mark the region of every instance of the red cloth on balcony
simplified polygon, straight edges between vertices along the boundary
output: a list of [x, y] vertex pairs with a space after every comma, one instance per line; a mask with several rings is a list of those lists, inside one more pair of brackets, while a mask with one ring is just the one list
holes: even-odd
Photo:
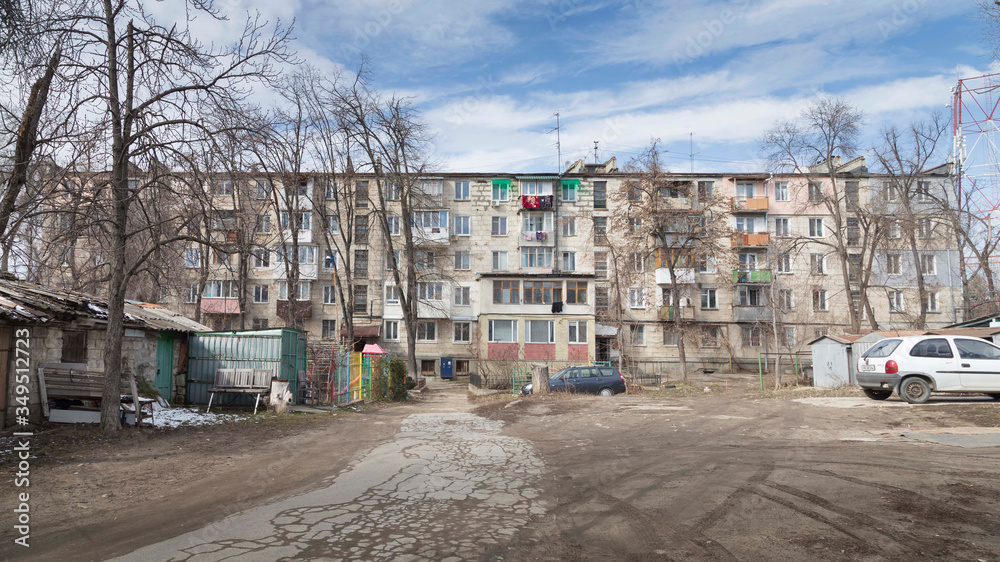
[[540, 200], [539, 196], [528, 195], [524, 195], [522, 198], [522, 207], [526, 209], [540, 209]]

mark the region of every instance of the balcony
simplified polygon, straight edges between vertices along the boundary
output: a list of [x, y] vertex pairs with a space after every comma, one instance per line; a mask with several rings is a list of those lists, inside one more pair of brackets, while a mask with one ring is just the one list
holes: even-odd
[[206, 297], [201, 300], [201, 312], [207, 314], [240, 314], [241, 310], [239, 300], [235, 298], [210, 298]]
[[548, 245], [553, 242], [552, 232], [544, 231], [523, 231], [519, 233], [519, 246]]
[[734, 321], [742, 323], [772, 322], [772, 311], [769, 307], [759, 306], [734, 306]]
[[[674, 272], [676, 275], [678, 284], [691, 284], [695, 283], [695, 270], [691, 268], [675, 268]], [[673, 279], [669, 268], [657, 268], [655, 271], [656, 284], [661, 285], [673, 285]]]
[[769, 209], [769, 198], [765, 196], [763, 197], [738, 197], [733, 199], [732, 203], [734, 212], [741, 213], [767, 213]]
[[[294, 309], [296, 318], [307, 319], [312, 317], [312, 305], [311, 301], [296, 301]], [[290, 301], [286, 300], [278, 300], [276, 304], [276, 312], [279, 317], [285, 319], [289, 318]]]
[[772, 274], [771, 270], [741, 270], [737, 269], [733, 271], [733, 283], [772, 283]]
[[662, 321], [671, 321], [676, 319], [679, 313], [682, 320], [693, 320], [694, 316], [694, 310], [692, 307], [660, 306], [658, 313], [658, 319]]
[[552, 210], [554, 207], [554, 195], [522, 195], [520, 209], [530, 211], [539, 211]]
[[733, 234], [731, 241], [731, 246], [734, 248], [757, 247], [767, 247], [770, 242], [770, 237], [769, 233], [750, 234], [737, 231], [737, 232]]
[[414, 227], [412, 232], [415, 240], [418, 243], [441, 244], [448, 244], [450, 240], [450, 233], [448, 227]]

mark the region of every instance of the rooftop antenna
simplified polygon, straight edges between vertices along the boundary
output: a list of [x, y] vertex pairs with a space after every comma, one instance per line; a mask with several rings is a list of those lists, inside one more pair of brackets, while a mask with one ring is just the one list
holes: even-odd
[[[558, 111], [554, 113], [557, 123], [556, 127], [550, 130], [549, 133], [553, 132], [553, 131], [557, 133], [557, 141], [556, 145], [557, 151], [557, 165], [562, 162], [561, 153], [561, 133], [560, 118], [560, 114]], [[559, 174], [561, 175], [563, 171], [562, 169], [559, 169]]]
[[691, 174], [694, 175], [694, 158], [695, 154], [693, 150], [693, 131], [690, 134], [690, 151], [689, 155], [690, 159]]
[[598, 148], [599, 140], [595, 140], [593, 141], [594, 145], [594, 148], [595, 164], [599, 164], [598, 152]]

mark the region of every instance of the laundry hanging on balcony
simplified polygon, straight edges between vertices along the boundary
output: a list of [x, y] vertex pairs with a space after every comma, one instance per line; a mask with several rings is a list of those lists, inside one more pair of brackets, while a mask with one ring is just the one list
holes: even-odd
[[554, 196], [552, 195], [547, 195], [543, 196], [539, 196], [539, 206], [535, 208], [548, 210], [553, 208]]
[[522, 195], [522, 207], [525, 209], [539, 209], [541, 204], [539, 196], [533, 195]]
[[542, 241], [546, 240], [547, 236], [547, 232], [539, 231], [535, 233], [536, 237], [537, 240]]

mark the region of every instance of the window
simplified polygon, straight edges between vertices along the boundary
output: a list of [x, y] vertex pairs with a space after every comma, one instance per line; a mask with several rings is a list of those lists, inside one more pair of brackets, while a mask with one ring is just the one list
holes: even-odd
[[756, 232], [755, 227], [755, 222], [754, 218], [750, 217], [738, 217], [736, 220], [736, 230], [748, 234], [753, 234]]
[[[297, 291], [296, 300], [302, 301], [306, 301], [310, 299], [310, 281], [300, 281], [297, 286]], [[288, 299], [288, 285], [286, 281], [281, 281], [278, 283], [279, 289], [279, 295], [278, 300], [284, 301]]]
[[777, 263], [777, 273], [788, 274], [792, 273], [791, 264], [792, 262], [790, 253], [783, 253], [778, 255], [776, 259]]
[[963, 339], [955, 339], [954, 342], [959, 354], [962, 359], [975, 359], [1000, 360], [1000, 348], [990, 344], [983, 340]]
[[339, 217], [335, 215], [328, 215], [327, 218], [327, 228], [331, 234], [339, 234]]
[[608, 288], [606, 287], [595, 286], [595, 306], [598, 311], [607, 311], [609, 304], [609, 297]]
[[520, 302], [519, 297], [520, 285], [518, 281], [498, 281], [493, 281], [493, 302], [496, 304], [517, 304]]
[[272, 192], [272, 186], [270, 182], [262, 180], [256, 180], [255, 185], [255, 189], [254, 194], [255, 198], [260, 199], [265, 199], [269, 198]]
[[553, 194], [552, 187], [552, 182], [521, 182], [521, 191], [522, 195], [534, 195], [541, 196]]
[[433, 251], [417, 250], [416, 257], [415, 270], [422, 271], [432, 268], [435, 264], [436, 255]]
[[595, 278], [600, 279], [606, 279], [608, 270], [608, 258], [606, 252], [595, 252], [595, 263], [594, 268], [595, 274]]
[[701, 339], [702, 347], [712, 348], [719, 347], [719, 326], [705, 326], [701, 328]]
[[328, 179], [325, 181], [324, 198], [331, 201], [337, 199], [337, 185], [335, 179]]
[[399, 321], [395, 320], [388, 320], [384, 322], [383, 337], [384, 341], [399, 341]]
[[561, 200], [565, 202], [575, 202], [577, 199], [577, 189], [578, 183], [574, 181], [565, 181], [561, 183]]
[[449, 224], [448, 217], [448, 211], [414, 211], [412, 214], [412, 225], [418, 228], [443, 229], [447, 229]]
[[890, 275], [897, 275], [901, 274], [901, 254], [886, 254], [886, 273]]
[[471, 266], [471, 255], [469, 251], [456, 251], [454, 255], [454, 270], [470, 270]]
[[323, 319], [321, 325], [321, 339], [328, 340], [336, 338], [336, 320], [327, 319]]
[[824, 197], [823, 193], [822, 184], [818, 182], [809, 182], [808, 187], [808, 197], [810, 202], [822, 202]]
[[762, 347], [765, 340], [764, 330], [759, 327], [743, 326], [741, 332], [741, 342], [743, 347]]
[[297, 196], [306, 197], [309, 195], [308, 186], [308, 180], [298, 182], [296, 194]]
[[790, 200], [789, 195], [789, 189], [788, 182], [775, 182], [774, 186], [775, 200], [778, 201], [786, 202]]
[[194, 248], [190, 248], [186, 250], [185, 263], [186, 268], [196, 268], [200, 266], [200, 249]]
[[334, 305], [336, 302], [336, 289], [334, 285], [325, 285], [323, 288], [323, 299], [322, 301], [324, 305]]
[[453, 343], [471, 343], [471, 322], [453, 322]]
[[810, 254], [811, 262], [811, 270], [812, 274], [817, 275], [825, 275], [827, 271], [826, 268], [826, 256], [822, 254]]
[[926, 296], [926, 311], [930, 313], [935, 313], [939, 312], [938, 303], [938, 292], [929, 292]]
[[62, 330], [62, 342], [61, 361], [64, 363], [86, 363], [87, 347], [87, 332], [83, 330]]
[[782, 345], [787, 348], [791, 348], [797, 345], [796, 332], [796, 328], [793, 326], [786, 326], [782, 334]]
[[367, 295], [367, 285], [355, 285], [354, 291], [353, 314], [357, 315], [366, 314], [368, 313]]
[[607, 245], [608, 242], [607, 237], [607, 217], [593, 217], [594, 224], [593, 228], [594, 238], [594, 243], [598, 245]]
[[517, 334], [517, 320], [490, 320], [488, 324], [488, 341], [492, 343], [515, 343], [518, 341]]
[[698, 193], [699, 199], [704, 200], [712, 198], [714, 193], [714, 181], [698, 181]]
[[271, 214], [261, 214], [256, 216], [255, 231], [257, 233], [269, 233], [271, 230]]
[[936, 255], [932, 254], [925, 254], [920, 256], [921, 269], [921, 273], [925, 275], [937, 275], [936, 264]]
[[561, 227], [561, 236], [576, 236], [576, 217], [564, 217], [560, 219]]
[[824, 238], [823, 218], [809, 218], [809, 237], [814, 238]]
[[239, 293], [239, 286], [237, 281], [233, 280], [208, 280], [205, 285], [202, 294], [203, 298], [237, 298]]
[[741, 286], [737, 290], [737, 305], [740, 306], [757, 307], [764, 306], [763, 290], [759, 287]]
[[737, 198], [742, 199], [753, 198], [755, 195], [755, 183], [741, 182], [736, 184], [736, 190]]
[[576, 267], [576, 252], [562, 252], [562, 270], [567, 271], [575, 271]]
[[630, 328], [630, 332], [632, 345], [641, 346], [645, 346], [645, 342], [644, 325], [631, 325]]
[[844, 194], [846, 210], [851, 211], [857, 211], [859, 207], [859, 181], [846, 181]]
[[775, 237], [790, 237], [790, 223], [789, 218], [775, 218]]
[[710, 288], [708, 289], [701, 289], [701, 309], [718, 309], [717, 296], [717, 289]]
[[355, 185], [355, 208], [368, 208], [369, 198], [369, 181], [358, 181]]
[[922, 357], [952, 358], [953, 354], [947, 340], [942, 338], [935, 338], [921, 341], [915, 345], [910, 351], [909, 356]]
[[401, 231], [401, 225], [400, 216], [391, 215], [386, 217], [388, 229], [390, 236], [399, 236]]
[[565, 302], [568, 304], [587, 304], [587, 291], [588, 283], [585, 281], [566, 281], [566, 298]]
[[757, 254], [753, 253], [740, 253], [738, 257], [739, 261], [739, 269], [742, 271], [751, 271], [756, 270], [757, 262]]
[[640, 217], [631, 217], [630, 222], [630, 233], [634, 235], [640, 234], [642, 230], [643, 226], [643, 219]]
[[859, 219], [849, 217], [846, 221], [847, 246], [859, 246], [861, 242], [861, 232]]
[[679, 340], [679, 333], [675, 325], [671, 324], [667, 325], [663, 325], [663, 345], [667, 347], [677, 347]]
[[454, 218], [454, 224], [455, 234], [459, 236], [471, 236], [471, 216], [456, 215]]
[[527, 248], [522, 248], [521, 252], [522, 262], [522, 267], [527, 268], [548, 268], [552, 267], [553, 248], [549, 247], [531, 247]]
[[437, 326], [435, 321], [419, 321], [417, 324], [417, 342], [432, 342], [436, 341]]
[[456, 287], [454, 290], [454, 304], [458, 306], [471, 306], [471, 292], [470, 287]]
[[896, 220], [891, 220], [888, 226], [888, 231], [887, 236], [891, 239], [897, 239], [901, 238], [901, 228], [899, 222]]
[[847, 265], [849, 282], [854, 283], [859, 280], [859, 276], [862, 270], [862, 255], [854, 253], [849, 253], [847, 257]]
[[398, 286], [394, 285], [385, 285], [385, 298], [386, 304], [398, 304], [400, 300], [400, 291]]
[[526, 343], [550, 344], [554, 343], [554, 321], [536, 320], [528, 320], [526, 323]]
[[828, 311], [827, 290], [818, 289], [813, 291], [813, 311]]
[[213, 195], [219, 196], [222, 195], [233, 195], [233, 182], [230, 180], [216, 180], [213, 184]]
[[932, 200], [931, 193], [930, 182], [926, 181], [918, 181], [915, 191], [915, 195], [914, 200], [918, 202], [924, 202]]
[[492, 216], [492, 227], [491, 232], [492, 236], [508, 236], [507, 221], [507, 217]]
[[454, 199], [461, 201], [470, 200], [470, 181], [456, 181], [454, 184]]
[[549, 212], [543, 213], [525, 213], [523, 216], [523, 231], [526, 232], [553, 231], [553, 213]]
[[713, 256], [704, 256], [698, 260], [698, 272], [701, 273], [709, 273], [709, 274], [717, 272], [717, 267], [716, 258]]
[[[280, 219], [282, 230], [290, 230], [294, 225], [299, 230], [303, 231], [307, 231], [311, 230], [311, 212], [298, 212], [290, 214], [286, 211], [282, 211], [280, 215]], [[294, 219], [295, 225], [290, 224], [290, 220]]]
[[631, 269], [636, 272], [643, 272], [645, 269], [644, 265], [645, 255], [641, 252], [632, 252], [630, 257]]
[[368, 239], [369, 227], [367, 215], [358, 215], [355, 220], [354, 237], [354, 243], [359, 244], [368, 244]]
[[778, 304], [781, 311], [789, 311], [794, 309], [794, 293], [792, 289], [780, 289], [778, 293]]
[[384, 253], [385, 271], [393, 271], [395, 265], [400, 263], [400, 250], [395, 250], [390, 253], [388, 252]]
[[184, 289], [183, 298], [184, 303], [196, 303], [199, 291], [198, 285], [192, 285]]
[[633, 309], [644, 309], [646, 306], [646, 302], [645, 291], [639, 287], [629, 287], [629, 306]]
[[324, 253], [323, 269], [326, 271], [334, 271], [337, 267], [339, 262], [338, 255], [338, 251], [335, 249], [327, 249]]
[[904, 310], [904, 301], [903, 292], [898, 290], [888, 290], [889, 306], [890, 313], [902, 313]]
[[269, 287], [266, 285], [255, 285], [253, 289], [253, 302], [258, 304], [265, 303], [269, 302]]
[[211, 228], [214, 230], [226, 230], [235, 228], [236, 224], [235, 211], [218, 211], [211, 217]]
[[540, 281], [523, 281], [523, 304], [551, 304], [554, 302], [562, 302], [562, 282]]
[[587, 321], [570, 321], [568, 324], [568, 336], [567, 341], [571, 344], [584, 344], [588, 343], [587, 336]]
[[508, 201], [509, 199], [510, 180], [493, 180], [492, 191], [492, 201]]
[[891, 181], [887, 180], [883, 182], [883, 188], [885, 192], [887, 201], [891, 203], [894, 202], [898, 202], [900, 199], [900, 191], [897, 186], [893, 185]]
[[401, 190], [399, 186], [395, 184], [390, 182], [385, 185], [386, 201], [396, 201], [400, 200]]
[[674, 306], [673, 289], [663, 288], [661, 290], [661, 301], [663, 305], [670, 306]]
[[443, 299], [443, 283], [437, 282], [418, 282], [417, 287], [417, 298], [421, 300], [435, 300], [439, 301]]
[[269, 324], [268, 318], [260, 318], [256, 317], [252, 319], [252, 329], [257, 330], [267, 329]]
[[214, 263], [220, 265], [232, 265], [232, 257], [234, 253], [232, 247], [228, 246], [222, 249], [216, 249], [213, 253], [215, 258]]
[[607, 209], [607, 181], [595, 181], [593, 184], [593, 192], [594, 202], [593, 207], [596, 209]]
[[423, 181], [420, 185], [420, 190], [423, 194], [431, 196], [438, 196], [442, 195], [443, 191], [443, 182], [439, 181]]
[[497, 271], [504, 271], [508, 269], [507, 251], [492, 251], [492, 270]]
[[931, 218], [922, 218], [917, 220], [917, 234], [918, 238], [924, 239], [928, 239], [932, 237], [934, 226]]

